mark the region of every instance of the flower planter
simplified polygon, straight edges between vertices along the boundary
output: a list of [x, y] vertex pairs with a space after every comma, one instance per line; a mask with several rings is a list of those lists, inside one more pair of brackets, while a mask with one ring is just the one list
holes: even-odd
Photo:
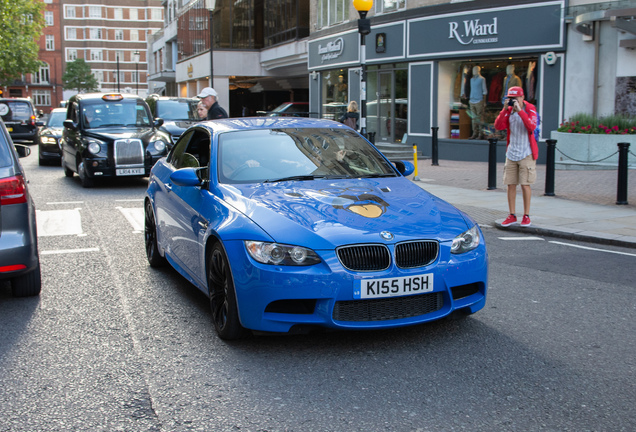
[[636, 151], [636, 135], [612, 135], [590, 134], [580, 134], [551, 131], [551, 138], [556, 140], [555, 165], [556, 169], [617, 169], [618, 165], [618, 148], [617, 144], [624, 142], [630, 143], [629, 151], [633, 154], [628, 154], [628, 165], [630, 169], [636, 169], [636, 159], [633, 155]]

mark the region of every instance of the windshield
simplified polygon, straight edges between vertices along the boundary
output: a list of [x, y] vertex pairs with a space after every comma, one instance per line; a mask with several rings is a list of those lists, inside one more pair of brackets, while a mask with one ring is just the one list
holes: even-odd
[[253, 130], [223, 133], [219, 138], [218, 156], [217, 160], [219, 181], [225, 183], [240, 183], [273, 182], [289, 180], [311, 180], [319, 178], [349, 178], [395, 176], [397, 175], [391, 164], [384, 159], [375, 148], [370, 145], [354, 131], [350, 130], [317, 128], [290, 128], [288, 129]]
[[88, 102], [83, 105], [82, 110], [82, 117], [86, 128], [125, 127], [151, 127], [152, 125], [149, 112], [144, 102], [133, 99], [128, 100], [112, 101], [99, 100], [92, 103]]
[[33, 110], [28, 102], [20, 101], [4, 101], [0, 103], [0, 112], [4, 121], [29, 121], [34, 114]]
[[159, 100], [157, 103], [157, 117], [167, 120], [185, 120], [196, 121], [200, 120], [197, 113], [197, 108], [198, 100]]
[[63, 123], [66, 118], [66, 111], [55, 111], [51, 113], [47, 122], [47, 127], [52, 128], [61, 128], [63, 127]]

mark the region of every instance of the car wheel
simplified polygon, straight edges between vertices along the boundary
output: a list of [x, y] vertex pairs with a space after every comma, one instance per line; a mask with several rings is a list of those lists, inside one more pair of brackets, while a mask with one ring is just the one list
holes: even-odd
[[90, 178], [87, 173], [84, 161], [81, 161], [78, 166], [78, 173], [82, 187], [86, 188], [90, 188], [94, 186], [94, 179]]
[[41, 277], [40, 266], [38, 262], [37, 268], [25, 274], [16, 277], [11, 280], [12, 290], [13, 296], [18, 297], [36, 296], [40, 294], [41, 290]]
[[145, 245], [147, 258], [150, 266], [155, 268], [164, 266], [166, 263], [166, 259], [160, 255], [160, 254], [157, 242], [157, 238], [156, 225], [151, 203], [148, 201], [145, 206], [145, 226], [144, 230], [145, 234]]
[[210, 254], [208, 269], [208, 281], [209, 297], [213, 322], [219, 337], [225, 340], [233, 340], [241, 338], [247, 335], [247, 331], [241, 326], [238, 314], [235, 291], [227, 257], [221, 245], [217, 243], [214, 246]]
[[65, 176], [69, 178], [72, 178], [74, 175], [74, 173], [66, 164], [63, 156], [61, 156], [61, 164], [63, 168]]

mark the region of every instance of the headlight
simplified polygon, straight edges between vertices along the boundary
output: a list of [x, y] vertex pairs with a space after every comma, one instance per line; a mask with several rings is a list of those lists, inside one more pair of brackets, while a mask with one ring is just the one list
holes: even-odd
[[282, 265], [307, 266], [316, 264], [321, 261], [317, 254], [312, 250], [304, 247], [264, 242], [244, 241], [246, 248], [252, 258], [261, 263], [265, 264]]
[[479, 231], [477, 225], [475, 225], [470, 229], [461, 234], [454, 239], [451, 246], [451, 253], [455, 254], [459, 254], [467, 252], [472, 250], [478, 247], [480, 243]]
[[101, 151], [101, 142], [96, 140], [89, 140], [88, 149], [88, 150], [91, 154], [96, 155]]
[[57, 142], [57, 141], [54, 137], [48, 136], [41, 136], [41, 143], [44, 144], [56, 144]]
[[157, 140], [159, 141], [154, 141], [153, 144], [157, 152], [163, 152], [166, 148], [166, 143], [162, 140]]

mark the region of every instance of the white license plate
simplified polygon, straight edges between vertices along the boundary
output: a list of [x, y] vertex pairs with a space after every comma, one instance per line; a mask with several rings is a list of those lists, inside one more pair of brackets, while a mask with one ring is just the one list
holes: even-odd
[[117, 176], [138, 175], [144, 175], [145, 173], [145, 169], [143, 168], [127, 168], [125, 169], [116, 169], [116, 174]]
[[397, 296], [402, 296], [419, 294], [433, 291], [433, 273], [405, 277], [374, 279], [364, 279], [358, 280], [354, 288], [354, 298], [358, 299], [381, 298]]

